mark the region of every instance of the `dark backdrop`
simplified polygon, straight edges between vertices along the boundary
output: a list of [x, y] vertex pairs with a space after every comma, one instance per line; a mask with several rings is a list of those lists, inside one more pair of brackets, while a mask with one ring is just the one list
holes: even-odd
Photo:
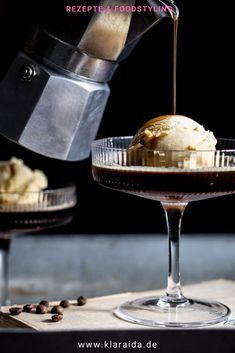
[[[195, 0], [175, 0], [180, 10], [178, 52], [177, 113], [186, 115], [195, 119], [218, 136], [235, 138], [233, 109], [234, 103], [233, 93], [234, 57], [232, 28], [233, 12], [225, 3], [221, 8], [210, 2], [199, 2]], [[133, 134], [145, 121], [162, 114], [172, 113], [172, 21], [166, 19], [144, 35], [130, 56], [122, 62], [110, 83], [111, 93], [97, 137], [101, 137]], [[43, 169], [51, 180], [74, 181], [78, 188], [78, 202], [73, 223], [56, 231], [74, 233], [165, 232], [165, 222], [163, 212], [159, 203], [102, 188], [92, 180], [90, 159], [78, 162], [64, 162], [46, 158], [26, 150], [0, 136], [0, 145], [1, 159], [6, 159], [14, 155], [25, 160], [30, 166]], [[1, 45], [0, 70], [1, 76], [14, 57], [32, 23], [38, 20], [48, 4], [41, 0], [35, 0], [30, 4], [24, 0], [12, 2], [1, 0], [0, 7], [0, 35]], [[227, 232], [234, 233], [234, 196], [228, 196], [215, 199], [191, 203], [186, 211], [183, 226], [183, 232]], [[57, 0], [53, 6], [57, 7]]]

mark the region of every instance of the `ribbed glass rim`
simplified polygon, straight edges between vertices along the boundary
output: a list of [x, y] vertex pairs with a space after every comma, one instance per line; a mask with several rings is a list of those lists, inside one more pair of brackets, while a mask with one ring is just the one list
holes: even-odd
[[[220, 142], [234, 142], [234, 149], [230, 148], [226, 149], [227, 148], [212, 150], [156, 150], [144, 148], [145, 149], [141, 149], [135, 150], [139, 152], [140, 154], [142, 150], [145, 153], [149, 152], [150, 153], [157, 153], [155, 152], [164, 153], [190, 153], [190, 152], [194, 153], [223, 152], [234, 152], [235, 154], [235, 139], [227, 138], [222, 138], [216, 137], [217, 141]], [[113, 136], [101, 138], [96, 140], [92, 142], [92, 148], [96, 148], [97, 147], [112, 151], [127, 151], [129, 147], [122, 148], [120, 147], [111, 147], [104, 145], [105, 141], [118, 140], [128, 140], [132, 140], [134, 136], [129, 135], [131, 136]]]
[[[74, 183], [69, 183], [61, 187], [50, 188], [39, 191], [17, 192], [0, 192], [0, 212], [38, 212], [57, 211], [74, 207], [77, 203], [76, 186]], [[26, 201], [31, 199], [31, 201]]]

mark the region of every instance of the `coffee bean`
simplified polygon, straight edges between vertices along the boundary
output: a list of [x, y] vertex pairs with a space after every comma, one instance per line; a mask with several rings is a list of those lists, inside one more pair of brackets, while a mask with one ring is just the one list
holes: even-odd
[[51, 319], [53, 322], [57, 322], [62, 320], [63, 318], [63, 314], [56, 314], [52, 316]]
[[51, 306], [50, 305], [48, 301], [47, 300], [43, 300], [41, 301], [40, 301], [39, 305], [43, 305], [47, 307]]
[[22, 312], [22, 308], [20, 307], [11, 307], [9, 310], [10, 314], [13, 315], [18, 315]]
[[23, 311], [26, 312], [31, 312], [32, 308], [33, 310], [33, 305], [31, 304], [27, 304], [23, 306]]
[[77, 299], [77, 305], [80, 306], [85, 305], [87, 301], [87, 297], [83, 296], [79, 296]]
[[62, 306], [58, 305], [57, 305], [53, 307], [52, 306], [51, 313], [56, 314], [63, 314], [64, 309], [63, 308]]
[[47, 307], [44, 305], [40, 304], [36, 306], [36, 313], [39, 314], [46, 314], [48, 311], [48, 307]]
[[70, 306], [70, 302], [67, 300], [62, 300], [59, 305], [63, 307], [64, 308], [68, 308]]

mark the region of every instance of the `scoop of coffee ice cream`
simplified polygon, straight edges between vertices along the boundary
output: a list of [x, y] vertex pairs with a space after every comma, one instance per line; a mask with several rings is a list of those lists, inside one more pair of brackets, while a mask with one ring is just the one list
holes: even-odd
[[192, 119], [185, 116], [177, 115], [167, 115], [152, 119], [143, 125], [137, 132], [133, 138], [131, 145], [128, 151], [128, 163], [133, 165], [166, 166], [164, 167], [173, 166], [183, 168], [199, 168], [212, 166], [214, 162], [214, 153], [210, 152], [215, 150], [215, 148], [217, 141], [213, 133], [209, 131]]

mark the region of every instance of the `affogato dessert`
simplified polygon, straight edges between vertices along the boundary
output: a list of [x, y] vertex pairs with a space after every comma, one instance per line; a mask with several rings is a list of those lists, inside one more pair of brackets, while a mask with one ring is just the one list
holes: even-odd
[[93, 177], [102, 185], [140, 196], [164, 202], [193, 201], [233, 193], [235, 176], [234, 157], [228, 150], [233, 147], [233, 142], [225, 139], [216, 139], [213, 133], [188, 117], [177, 115], [166, 115], [149, 121], [141, 127], [133, 137], [113, 137], [98, 141], [93, 144]]

